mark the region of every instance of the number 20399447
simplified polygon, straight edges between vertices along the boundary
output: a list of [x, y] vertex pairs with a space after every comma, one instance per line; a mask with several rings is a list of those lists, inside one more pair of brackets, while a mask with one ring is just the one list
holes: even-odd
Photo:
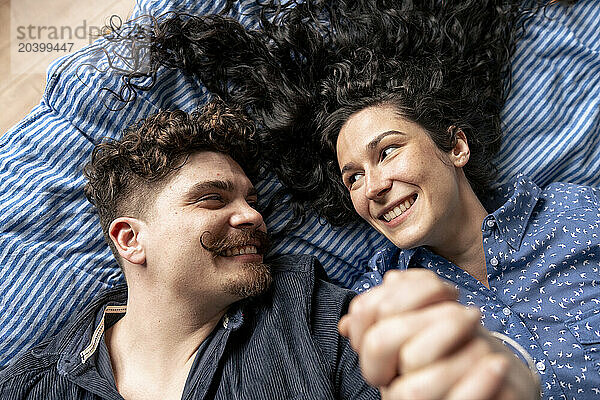
[[46, 52], [70, 52], [75, 44], [72, 42], [57, 43], [49, 42], [18, 42], [18, 52], [21, 53], [25, 52], [29, 53]]

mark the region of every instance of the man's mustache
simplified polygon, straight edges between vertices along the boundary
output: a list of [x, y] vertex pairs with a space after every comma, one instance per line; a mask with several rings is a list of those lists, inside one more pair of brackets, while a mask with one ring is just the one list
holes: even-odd
[[214, 257], [222, 255], [228, 250], [238, 247], [247, 246], [256, 246], [258, 254], [266, 254], [270, 246], [270, 242], [269, 235], [265, 232], [255, 229], [245, 229], [222, 237], [218, 237], [207, 230], [200, 236], [200, 243], [204, 249], [212, 253]]

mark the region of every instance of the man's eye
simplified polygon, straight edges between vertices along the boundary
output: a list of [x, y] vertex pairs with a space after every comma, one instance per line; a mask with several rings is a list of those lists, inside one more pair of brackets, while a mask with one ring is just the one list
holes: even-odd
[[211, 195], [206, 195], [201, 197], [196, 201], [199, 203], [207, 203], [205, 202], [212, 203], [223, 203], [224, 201], [221, 195], [215, 194], [209, 194]]
[[399, 147], [397, 146], [390, 146], [383, 149], [380, 154], [380, 159], [381, 161], [385, 159], [387, 157], [395, 150]]

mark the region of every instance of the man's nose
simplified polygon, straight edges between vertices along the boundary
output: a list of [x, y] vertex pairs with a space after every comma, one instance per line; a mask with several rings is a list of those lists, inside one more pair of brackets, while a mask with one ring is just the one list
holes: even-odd
[[371, 171], [365, 176], [366, 182], [366, 195], [368, 199], [374, 200], [378, 200], [382, 198], [391, 188], [392, 184], [391, 180], [385, 177], [378, 171]]
[[231, 226], [239, 228], [258, 228], [264, 223], [262, 215], [253, 207], [249, 204], [243, 200], [239, 206], [235, 213], [231, 217]]

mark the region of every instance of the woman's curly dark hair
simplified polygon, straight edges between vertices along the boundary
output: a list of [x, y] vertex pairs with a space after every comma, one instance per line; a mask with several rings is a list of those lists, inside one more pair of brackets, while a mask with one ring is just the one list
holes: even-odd
[[212, 151], [226, 154], [233, 158], [244, 170], [249, 177], [254, 178], [258, 172], [258, 139], [253, 121], [238, 107], [226, 105], [223, 101], [217, 98], [199, 110], [189, 114], [181, 110], [169, 111], [162, 111], [139, 121], [125, 130], [120, 140], [112, 140], [99, 144], [94, 148], [90, 162], [84, 168], [84, 174], [88, 180], [84, 188], [86, 197], [96, 207], [104, 234], [115, 255], [119, 259], [118, 255], [108, 235], [108, 229], [113, 220], [120, 216], [139, 217], [153, 205], [154, 194], [162, 188], [172, 174], [184, 165], [191, 154], [201, 151]]
[[260, 128], [263, 155], [271, 170], [276, 173], [292, 197], [291, 204], [300, 216], [308, 204], [334, 225], [343, 225], [358, 218], [342, 183], [335, 152], [337, 136], [342, 125], [352, 114], [366, 107], [380, 105], [392, 106], [401, 116], [422, 126], [442, 151], [453, 148], [457, 128], [465, 133], [471, 149], [471, 157], [464, 170], [477, 196], [484, 197], [495, 177], [494, 157], [500, 148], [502, 135], [499, 115], [505, 100], [506, 83], [510, 81], [510, 60], [525, 19], [533, 15], [534, 9], [524, 9], [522, 0], [403, 1], [399, 0], [342, 0], [338, 1], [306, 0], [282, 5], [275, 1], [262, 4], [262, 26], [260, 31], [247, 31], [238, 22], [219, 16], [202, 16], [176, 15], [160, 22], [154, 29], [151, 50], [153, 70], [163, 66], [180, 69], [201, 79], [210, 91], [245, 106]]

